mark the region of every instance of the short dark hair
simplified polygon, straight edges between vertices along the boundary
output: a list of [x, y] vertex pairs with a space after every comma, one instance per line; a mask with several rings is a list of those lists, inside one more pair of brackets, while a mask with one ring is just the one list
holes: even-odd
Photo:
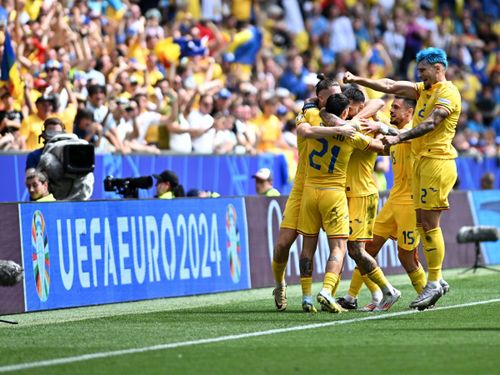
[[408, 109], [410, 108], [415, 109], [416, 105], [416, 100], [408, 98], [401, 96], [396, 96], [394, 100], [399, 99], [403, 100], [404, 106]]
[[365, 97], [362, 91], [358, 88], [352, 85], [348, 85], [343, 91], [343, 94], [351, 101], [355, 103], [364, 103], [365, 101]]
[[92, 111], [91, 111], [87, 109], [79, 109], [76, 114], [74, 121], [75, 124], [79, 124], [83, 119], [88, 119], [92, 120], [94, 119]]
[[326, 111], [337, 116], [340, 116], [344, 110], [348, 107], [350, 103], [348, 98], [343, 94], [338, 94], [338, 93], [329, 96], [325, 107]]
[[339, 86], [340, 86], [338, 82], [332, 79], [327, 77], [321, 73], [317, 75], [317, 77], [319, 81], [316, 85], [316, 95], [318, 95], [320, 91], [328, 89], [332, 87]]
[[50, 117], [46, 119], [43, 124], [43, 130], [45, 131], [48, 126], [55, 126], [59, 125], [60, 126], [64, 129], [65, 128], [64, 124], [59, 118], [55, 117]]
[[106, 87], [101, 85], [95, 84], [88, 86], [88, 96], [91, 96], [97, 93], [102, 93], [106, 94]]

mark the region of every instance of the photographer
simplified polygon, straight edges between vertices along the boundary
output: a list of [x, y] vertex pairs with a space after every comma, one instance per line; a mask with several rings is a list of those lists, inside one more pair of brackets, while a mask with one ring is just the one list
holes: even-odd
[[183, 186], [179, 184], [178, 176], [174, 172], [166, 170], [158, 175], [152, 175], [157, 179], [156, 186], [157, 193], [155, 197], [162, 199], [171, 199], [185, 196], [184, 190]]

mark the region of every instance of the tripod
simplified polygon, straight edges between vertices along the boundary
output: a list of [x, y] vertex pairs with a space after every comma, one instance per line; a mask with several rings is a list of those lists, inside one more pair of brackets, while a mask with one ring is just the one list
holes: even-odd
[[462, 273], [465, 273], [471, 270], [472, 270], [474, 274], [478, 268], [486, 269], [491, 271], [500, 272], [500, 270], [480, 264], [480, 259], [482, 256], [481, 254], [480, 243], [479, 241], [475, 241], [475, 260], [474, 265], [464, 270]]

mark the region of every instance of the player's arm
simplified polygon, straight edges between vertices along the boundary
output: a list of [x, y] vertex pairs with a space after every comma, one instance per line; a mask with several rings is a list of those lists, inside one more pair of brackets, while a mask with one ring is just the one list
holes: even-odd
[[366, 119], [361, 119], [361, 130], [368, 134], [373, 133], [379, 133], [385, 135], [389, 135], [394, 136], [399, 135], [402, 131], [399, 129], [389, 126], [383, 122], [379, 121], [375, 121]]
[[355, 116], [352, 118], [358, 119], [362, 119], [371, 117], [376, 115], [376, 113], [384, 107], [385, 103], [382, 99], [370, 99], [365, 102], [365, 105], [361, 111]]
[[341, 135], [349, 138], [353, 138], [356, 131], [352, 126], [347, 124], [340, 126], [327, 126], [329, 127], [321, 126], [312, 126], [306, 122], [301, 122], [297, 127], [297, 135], [298, 135], [304, 138], [312, 138], [317, 139], [332, 136]]
[[448, 110], [442, 107], [435, 107], [427, 118], [412, 129], [401, 133], [395, 136], [386, 136], [383, 140], [384, 144], [388, 145], [392, 145], [420, 137], [430, 132], [436, 128], [449, 114]]
[[393, 94], [416, 100], [418, 96], [418, 94], [415, 83], [408, 81], [395, 81], [387, 78], [379, 79], [373, 79], [356, 76], [349, 72], [346, 72], [343, 79], [343, 83], [353, 83], [361, 85], [372, 89], [378, 91], [390, 94]]

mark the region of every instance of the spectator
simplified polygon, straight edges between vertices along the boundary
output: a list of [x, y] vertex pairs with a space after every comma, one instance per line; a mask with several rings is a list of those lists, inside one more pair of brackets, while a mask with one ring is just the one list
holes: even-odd
[[96, 147], [99, 147], [102, 135], [102, 124], [93, 121], [93, 114], [90, 110], [84, 109], [79, 109], [75, 117], [73, 132], [75, 134], [81, 139], [85, 140]]
[[271, 197], [280, 196], [280, 192], [273, 187], [273, 182], [272, 175], [270, 169], [266, 168], [261, 168], [251, 177], [255, 179], [255, 184], [256, 190], [259, 195]]
[[199, 107], [197, 110], [193, 110], [189, 115], [188, 120], [190, 127], [194, 132], [191, 133], [193, 152], [205, 154], [212, 154], [214, 150], [214, 145], [215, 129], [213, 128], [214, 124], [214, 119], [210, 114], [212, 110], [214, 102], [212, 97], [208, 95], [201, 95], [199, 102]]
[[181, 197], [185, 195], [183, 186], [179, 184], [178, 176], [174, 172], [169, 170], [166, 170], [157, 175], [152, 175], [157, 179], [156, 186], [156, 197], [162, 199], [171, 199]]
[[49, 192], [48, 187], [48, 179], [47, 175], [43, 172], [33, 168], [31, 168], [26, 171], [25, 184], [30, 196], [30, 201], [44, 202], [48, 202], [56, 200], [53, 195]]

